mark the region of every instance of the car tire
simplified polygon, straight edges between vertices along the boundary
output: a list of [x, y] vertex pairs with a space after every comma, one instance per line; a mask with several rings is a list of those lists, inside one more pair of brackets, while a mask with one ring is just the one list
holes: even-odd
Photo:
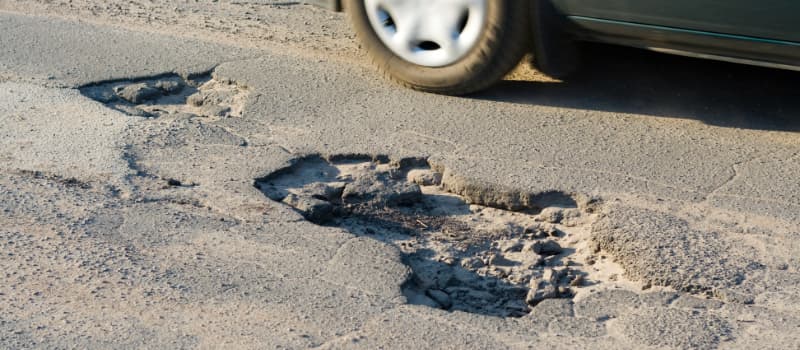
[[365, 0], [344, 0], [343, 5], [360, 40], [374, 64], [388, 78], [404, 86], [421, 91], [450, 95], [463, 95], [483, 90], [500, 80], [520, 62], [522, 58], [530, 49], [530, 0], [486, 0], [483, 14], [482, 27], [473, 46], [456, 61], [442, 66], [428, 66], [412, 62], [402, 57], [394, 50], [389, 47], [377, 32], [380, 28], [375, 28], [370, 19]]

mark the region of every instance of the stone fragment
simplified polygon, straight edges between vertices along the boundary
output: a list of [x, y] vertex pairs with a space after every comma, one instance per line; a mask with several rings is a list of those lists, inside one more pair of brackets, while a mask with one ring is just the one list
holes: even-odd
[[574, 227], [580, 224], [581, 211], [579, 209], [573, 208], [570, 208], [562, 210], [562, 217], [561, 224], [568, 227]]
[[537, 219], [548, 223], [557, 224], [561, 222], [564, 217], [562, 208], [553, 207], [549, 207], [542, 210], [539, 214]]
[[386, 205], [411, 205], [420, 202], [422, 199], [422, 193], [420, 187], [416, 184], [402, 183], [397, 186], [393, 186], [390, 193], [385, 196]]
[[555, 255], [559, 254], [563, 251], [561, 246], [557, 242], [550, 240], [541, 241], [535, 242], [532, 248], [535, 253], [542, 255]]
[[416, 203], [422, 200], [422, 192], [419, 185], [402, 181], [399, 182], [387, 180], [385, 176], [368, 175], [359, 177], [345, 187], [342, 196], [343, 202], [350, 204], [369, 202], [372, 201], [376, 206], [387, 205], [391, 206], [396, 205], [402, 206]]
[[576, 271], [568, 267], [564, 268], [557, 269], [557, 284], [566, 286], [569, 285], [579, 276]]
[[167, 94], [173, 94], [179, 92], [183, 89], [184, 85], [181, 81], [175, 80], [170, 80], [166, 79], [155, 82], [154, 87], [161, 90]]
[[345, 187], [345, 183], [338, 182], [330, 183], [323, 183], [319, 182], [309, 184], [303, 187], [301, 191], [302, 194], [308, 196], [328, 201], [335, 201], [340, 200]]
[[476, 283], [479, 279], [477, 275], [473, 272], [463, 269], [457, 268], [453, 270], [454, 274], [453, 275], [454, 278], [463, 285], [472, 285]]
[[442, 175], [441, 173], [428, 170], [415, 169], [408, 172], [408, 180], [411, 182], [421, 186], [433, 186], [441, 184], [442, 179]]
[[510, 240], [511, 241], [506, 241], [500, 242], [499, 247], [499, 248], [503, 253], [516, 252], [520, 252], [524, 249], [524, 245], [523, 243], [518, 241]]
[[149, 85], [146, 83], [138, 83], [129, 85], [115, 89], [117, 96], [124, 100], [133, 104], [140, 104], [150, 100], [152, 100], [162, 96], [162, 91]]
[[439, 257], [438, 261], [450, 266], [456, 265], [455, 264], [457, 260], [455, 257], [449, 256]]
[[192, 95], [187, 98], [187, 104], [188, 104], [195, 107], [200, 107], [204, 105], [204, 97], [202, 93], [197, 93]]
[[333, 219], [334, 207], [332, 203], [312, 197], [299, 196], [295, 194], [290, 194], [283, 199], [284, 204], [285, 203], [300, 211], [306, 219], [314, 223], [323, 224]]
[[344, 188], [342, 196], [344, 202], [349, 203], [357, 203], [369, 201], [377, 197], [382, 192], [387, 191], [385, 181], [380, 179], [376, 176], [362, 176], [356, 178]]
[[577, 287], [583, 286], [585, 283], [585, 277], [582, 275], [578, 275], [570, 282], [570, 286]]
[[102, 103], [107, 103], [111, 102], [117, 98], [116, 93], [109, 89], [101, 87], [93, 87], [82, 90], [82, 93], [86, 96], [92, 99]]
[[528, 305], [535, 306], [540, 302], [546, 299], [558, 298], [558, 291], [556, 287], [551, 284], [547, 283], [540, 283], [540, 281], [534, 281], [534, 284], [528, 293], [526, 297], [526, 302]]
[[524, 232], [525, 234], [529, 234], [534, 233], [542, 228], [542, 223], [536, 222], [525, 227]]
[[472, 270], [476, 270], [485, 266], [486, 265], [482, 259], [476, 257], [472, 257], [467, 259], [463, 259], [461, 262], [461, 266], [467, 269]]
[[414, 261], [413, 266], [415, 271], [414, 278], [414, 282], [422, 289], [442, 289], [448, 286], [448, 283], [454, 278], [452, 268], [444, 264], [427, 261]]
[[588, 213], [592, 213], [597, 212], [599, 208], [602, 203], [602, 199], [596, 196], [591, 196], [581, 195], [575, 198], [579, 209], [584, 211]]
[[555, 283], [556, 277], [556, 275], [553, 269], [545, 269], [542, 274], [542, 275], [541, 279], [536, 282], [539, 283], [542, 281], [552, 284], [553, 283]]
[[562, 236], [562, 233], [556, 228], [550, 225], [540, 223], [536, 223], [529, 226], [525, 228], [524, 233], [528, 238], [533, 239], [542, 239], [550, 237], [557, 237]]
[[595, 254], [599, 253], [602, 250], [601, 247], [600, 243], [596, 241], [592, 241], [590, 244], [591, 252]]

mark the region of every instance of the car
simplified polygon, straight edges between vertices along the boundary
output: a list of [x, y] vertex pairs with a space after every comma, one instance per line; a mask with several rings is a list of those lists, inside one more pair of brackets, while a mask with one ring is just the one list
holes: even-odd
[[557, 79], [565, 79], [579, 67], [581, 42], [598, 42], [636, 47], [672, 54], [800, 71], [800, 0], [764, 0], [759, 2], [740, 0], [488, 0], [311, 0], [310, 2], [333, 10], [346, 12], [363, 46], [379, 69], [390, 79], [415, 90], [452, 95], [465, 95], [485, 89], [504, 77], [530, 52], [534, 68]]

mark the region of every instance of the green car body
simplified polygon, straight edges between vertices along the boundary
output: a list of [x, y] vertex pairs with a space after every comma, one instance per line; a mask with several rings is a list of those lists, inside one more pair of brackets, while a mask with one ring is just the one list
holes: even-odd
[[[800, 70], [800, 0], [763, 0], [758, 2], [737, 0], [530, 0], [535, 1], [549, 1], [566, 21], [557, 21], [563, 30], [578, 40], [603, 42], [644, 48], [669, 53], [795, 70]], [[340, 0], [312, 0], [308, 2], [336, 10], [341, 10]]]

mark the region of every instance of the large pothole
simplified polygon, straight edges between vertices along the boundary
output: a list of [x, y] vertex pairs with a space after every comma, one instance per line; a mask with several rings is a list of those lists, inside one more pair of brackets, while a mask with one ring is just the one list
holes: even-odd
[[421, 159], [408, 159], [398, 162], [362, 157], [340, 157], [327, 160], [320, 157], [308, 157], [287, 168], [256, 181], [256, 186], [271, 199], [289, 205], [315, 224], [340, 227], [358, 236], [366, 236], [394, 245], [403, 253], [404, 261], [413, 271], [413, 277], [403, 285], [403, 290], [409, 302], [453, 311], [457, 310], [500, 317], [517, 317], [525, 315], [542, 300], [556, 298], [572, 298], [582, 289], [621, 279], [621, 268], [605, 257], [590, 239], [590, 225], [595, 219], [593, 207], [579, 204], [569, 195], [555, 192], [537, 196], [531, 195], [513, 205], [513, 211], [495, 201], [481, 204], [481, 198], [504, 198], [504, 194], [481, 193], [478, 197], [465, 198], [447, 191], [468, 189], [480, 192], [474, 185], [464, 186], [461, 179]]
[[173, 74], [156, 77], [132, 80], [108, 82], [87, 86], [80, 89], [82, 94], [104, 104], [108, 107], [128, 115], [149, 118], [156, 118], [169, 114], [184, 114], [207, 118], [217, 119], [241, 116], [247, 95], [247, 89], [229, 80], [219, 79], [207, 74], [185, 78]]

